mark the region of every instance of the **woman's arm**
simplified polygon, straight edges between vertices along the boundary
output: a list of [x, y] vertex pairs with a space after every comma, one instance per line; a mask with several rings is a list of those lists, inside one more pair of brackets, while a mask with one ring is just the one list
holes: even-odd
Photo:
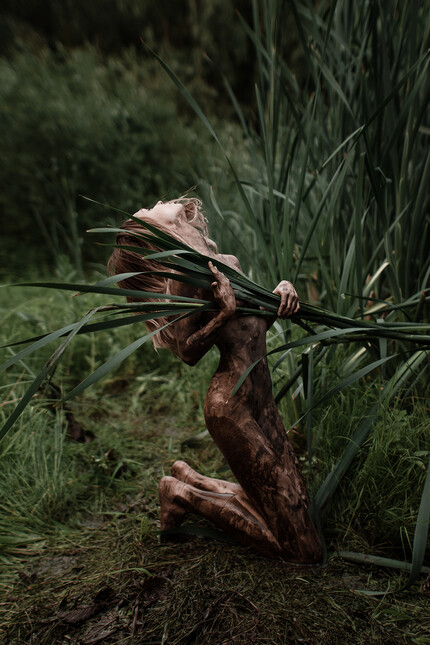
[[218, 336], [218, 330], [236, 313], [236, 301], [234, 293], [228, 278], [222, 273], [210, 262], [208, 266], [213, 275], [214, 279], [211, 285], [215, 301], [219, 308], [219, 312], [204, 326], [196, 330], [194, 317], [182, 320], [175, 324], [175, 329], [177, 337], [177, 352], [180, 358], [189, 365], [195, 365], [209, 350], [214, 344]]

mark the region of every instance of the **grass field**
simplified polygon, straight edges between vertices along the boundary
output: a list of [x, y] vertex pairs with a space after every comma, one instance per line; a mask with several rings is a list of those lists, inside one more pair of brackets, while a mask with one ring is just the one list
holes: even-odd
[[[381, 568], [349, 563], [337, 555], [339, 550], [410, 559], [412, 537], [425, 471], [428, 424], [424, 402], [410, 401], [409, 407], [397, 404], [388, 409], [323, 518], [328, 547], [328, 561], [326, 567], [298, 568], [264, 558], [244, 548], [216, 540], [205, 522], [190, 518], [191, 533], [178, 543], [159, 543], [157, 482], [178, 457], [208, 476], [229, 477], [226, 466], [209, 437], [195, 438], [204, 428], [202, 404], [208, 381], [218, 359], [214, 352], [197, 368], [188, 368], [164, 351], [158, 355], [147, 345], [118, 370], [63, 410], [52, 407], [53, 389], [39, 394], [1, 444], [2, 469], [0, 479], [1, 636], [4, 643], [225, 643], [374, 642], [425, 643], [430, 620], [427, 598], [421, 587], [424, 577], [407, 591], [384, 597], [361, 595], [360, 590], [400, 590], [408, 575]], [[311, 477], [305, 452], [305, 422], [293, 429], [293, 438], [312, 494], [336, 460], [370, 396], [363, 383], [314, 414], [315, 434], [318, 438]], [[2, 292], [2, 340], [25, 336], [41, 328], [59, 326], [86, 308], [85, 296], [70, 298], [59, 292], [42, 292], [21, 288]], [[57, 387], [67, 391], [83, 373], [133, 338], [133, 330], [80, 338], [52, 380]], [[41, 358], [28, 361], [3, 376], [1, 413], [5, 416]], [[69, 439], [68, 411], [81, 426], [86, 442]], [[6, 306], [13, 299], [26, 302], [26, 317]], [[285, 401], [280, 408], [288, 426], [289, 407]]]

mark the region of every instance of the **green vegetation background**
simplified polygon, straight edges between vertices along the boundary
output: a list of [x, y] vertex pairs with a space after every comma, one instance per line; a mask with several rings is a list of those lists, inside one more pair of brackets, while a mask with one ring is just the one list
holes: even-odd
[[[178, 196], [207, 177], [219, 158], [209, 137], [181, 100], [174, 87], [142, 44], [141, 38], [166, 56], [202, 104], [218, 120], [223, 122], [224, 138], [228, 139], [232, 112], [219, 75], [204, 57], [213, 55], [226, 67], [228, 76], [245, 99], [252, 90], [249, 80], [254, 64], [245, 32], [238, 30], [234, 4], [220, 1], [207, 3], [179, 2], [79, 2], [69, 5], [39, 1], [2, 3], [0, 118], [2, 129], [2, 149], [0, 158], [1, 208], [3, 225], [2, 270], [6, 272], [55, 265], [60, 254], [68, 254], [79, 269], [93, 259], [104, 258], [85, 238], [85, 229], [106, 222], [106, 216], [81, 199], [80, 194], [133, 212], [161, 197]], [[250, 16], [248, 3], [241, 2], [236, 7]]]
[[[1, 587], [5, 595], [0, 626], [5, 643], [60, 643], [67, 634], [73, 642], [192, 643], [244, 642], [424, 642], [430, 622], [425, 597], [413, 592], [377, 604], [363, 596], [351, 598], [351, 589], [400, 587], [405, 580], [339, 563], [333, 555], [338, 548], [410, 560], [414, 531], [428, 459], [429, 403], [425, 377], [387, 406], [324, 516], [324, 529], [331, 557], [327, 570], [297, 573], [237, 547], [201, 540], [167, 547], [158, 545], [157, 482], [176, 458], [183, 458], [207, 476], [226, 476], [226, 466], [208, 438], [194, 439], [204, 428], [202, 401], [217, 360], [215, 352], [197, 368], [187, 368], [166, 353], [144, 346], [121, 369], [64, 410], [54, 406], [58, 390], [40, 393], [2, 444], [0, 531]], [[82, 199], [81, 195], [132, 212], [157, 200], [175, 197], [195, 185], [204, 199], [213, 235], [227, 251], [236, 251], [242, 241], [252, 249], [256, 239], [255, 265], [243, 258], [255, 280], [270, 284], [271, 268], [258, 254], [258, 235], [246, 220], [231, 171], [221, 151], [140, 39], [156, 50], [188, 88], [213, 125], [234, 167], [257, 186], [253, 206], [262, 209], [267, 227], [260, 233], [271, 246], [270, 209], [264, 200], [270, 180], [269, 163], [255, 146], [262, 127], [259, 100], [252, 87], [262, 69], [258, 53], [235, 11], [252, 24], [254, 2], [218, 0], [68, 2], [7, 0], [1, 7], [0, 110], [2, 144], [0, 152], [1, 282], [55, 277], [59, 281], [96, 280], [105, 277], [106, 248], [97, 246], [84, 231], [93, 226], [120, 223], [117, 216]], [[315, 447], [311, 470], [306, 451], [306, 421], [297, 424], [291, 432], [312, 495], [332, 468], [365, 411], [376, 399], [385, 373], [362, 380], [313, 413]], [[71, 299], [66, 293], [4, 288], [0, 291], [1, 344], [40, 334], [74, 321], [103, 299], [88, 295]], [[61, 391], [69, 390], [87, 373], [137, 337], [134, 329], [77, 339], [52, 381]], [[339, 266], [327, 280], [319, 274], [313, 246], [297, 277], [304, 296], [315, 296], [345, 314], [348, 306], [340, 297], [346, 279]], [[315, 156], [322, 162], [333, 149], [335, 123], [348, 118], [332, 109], [332, 121], [321, 121], [299, 139], [278, 139], [296, 162], [303, 156], [307, 134], [315, 139]], [[0, 413], [4, 420], [44, 360], [39, 356], [21, 362], [2, 377]], [[283, 55], [299, 91], [310, 96], [313, 89], [293, 14], [289, 13]], [[309, 208], [332, 209], [326, 221], [341, 230], [330, 253], [351, 233], [342, 215], [359, 167], [343, 175], [345, 199], [326, 203], [310, 191]], [[318, 387], [328, 390], [351, 364], [351, 355], [343, 348], [314, 370]], [[394, 220], [408, 203], [399, 177], [383, 175], [387, 168], [397, 168], [394, 152], [377, 177], [379, 191], [389, 213], [392, 186], [397, 193]], [[374, 285], [378, 298], [388, 298], [399, 284], [403, 298], [413, 297], [419, 281], [404, 278], [401, 257], [397, 276]], [[303, 388], [279, 404], [287, 427], [307, 410]], [[419, 193], [419, 179], [429, 171], [414, 160], [407, 169], [412, 192]], [[297, 369], [298, 359], [289, 358], [275, 371], [275, 386]], [[421, 204], [423, 213], [421, 258], [428, 249], [428, 195]], [[88, 443], [70, 441], [70, 412], [82, 427]], [[243, 131], [225, 86], [234, 91], [249, 129]], [[390, 225], [375, 217], [369, 229], [378, 242]], [[310, 122], [311, 104], [297, 104], [301, 124]], [[301, 178], [293, 172], [287, 182], [296, 195]], [[397, 250], [412, 224], [396, 232]], [[298, 238], [302, 244], [311, 221], [305, 218]], [[216, 211], [231, 215], [229, 233]], [[369, 89], [369, 113], [379, 104]], [[425, 13], [425, 3], [415, 3], [418, 17]]]

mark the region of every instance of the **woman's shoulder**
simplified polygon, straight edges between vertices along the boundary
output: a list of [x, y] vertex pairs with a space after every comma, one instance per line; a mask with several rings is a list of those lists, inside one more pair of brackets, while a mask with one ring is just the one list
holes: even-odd
[[221, 262], [225, 264], [242, 272], [242, 270], [238, 258], [233, 255], [227, 255], [219, 254], [215, 257], [214, 262], [215, 266], [216, 264], [216, 259], [219, 258]]

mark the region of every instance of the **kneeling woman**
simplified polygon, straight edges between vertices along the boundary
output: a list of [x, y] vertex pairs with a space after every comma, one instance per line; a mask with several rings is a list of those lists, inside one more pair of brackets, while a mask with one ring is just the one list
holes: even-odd
[[[209, 238], [205, 219], [200, 209], [200, 201], [193, 199], [182, 199], [172, 202], [158, 202], [155, 207], [138, 211], [135, 216], [165, 232], [212, 259], [208, 266], [214, 277], [210, 293], [173, 279], [161, 279], [157, 276], [139, 275], [121, 282], [121, 287], [141, 290], [157, 292], [194, 298], [213, 299], [218, 307], [217, 311], [198, 314], [174, 323], [153, 336], [155, 346], [168, 347], [189, 365], [195, 365], [215, 344], [220, 352], [220, 363], [210, 383], [204, 406], [207, 427], [239, 483], [234, 483], [201, 476], [180, 460], [173, 465], [171, 476], [162, 478], [159, 487], [161, 510], [161, 529], [178, 527], [186, 514], [193, 513], [207, 518], [243, 545], [252, 546], [265, 555], [284, 558], [293, 563], [315, 563], [321, 560], [321, 546], [317, 533], [308, 513], [309, 501], [298, 463], [273, 399], [271, 381], [266, 359], [262, 360], [246, 379], [235, 396], [230, 397], [234, 386], [246, 368], [266, 354], [267, 317], [253, 315], [237, 315], [235, 295], [228, 279], [217, 268], [217, 260], [240, 271], [238, 260], [233, 256], [219, 254], [215, 245]], [[112, 273], [147, 271], [155, 268], [141, 255], [120, 248], [115, 250], [108, 264]], [[290, 282], [282, 281], [273, 292], [282, 297], [277, 316], [284, 318], [292, 315], [299, 310], [298, 295]], [[117, 238], [118, 245], [145, 246], [146, 242], [127, 233], [143, 230], [135, 221], [127, 220]], [[160, 322], [150, 321], [147, 325], [151, 331], [160, 326]]]

